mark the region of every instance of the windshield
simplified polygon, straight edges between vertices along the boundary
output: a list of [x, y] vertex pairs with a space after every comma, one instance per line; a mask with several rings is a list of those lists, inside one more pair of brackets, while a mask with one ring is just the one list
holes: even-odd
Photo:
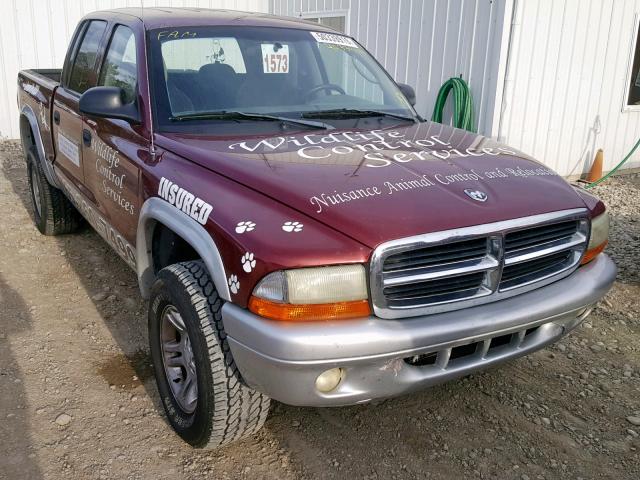
[[[156, 121], [161, 130], [225, 135], [246, 131], [248, 123], [258, 133], [281, 130], [283, 120], [302, 120], [288, 123], [289, 128], [317, 128], [313, 123], [331, 127], [363, 117], [384, 117], [387, 122], [415, 121], [415, 112], [393, 81], [365, 49], [348, 36], [294, 29], [247, 27], [184, 27], [171, 30], [152, 30], [150, 34]], [[240, 116], [238, 112], [255, 116]]]

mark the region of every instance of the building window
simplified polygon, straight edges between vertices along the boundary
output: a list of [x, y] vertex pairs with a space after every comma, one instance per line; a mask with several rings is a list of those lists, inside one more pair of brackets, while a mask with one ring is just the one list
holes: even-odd
[[633, 56], [629, 81], [628, 92], [626, 102], [626, 106], [640, 106], [640, 29], [638, 16], [636, 16], [636, 29], [633, 47]]
[[343, 15], [339, 16], [318, 16], [314, 17], [312, 16], [308, 17], [304, 17], [305, 20], [315, 22], [333, 29], [339, 32], [346, 33], [345, 26], [346, 28], [346, 16]]

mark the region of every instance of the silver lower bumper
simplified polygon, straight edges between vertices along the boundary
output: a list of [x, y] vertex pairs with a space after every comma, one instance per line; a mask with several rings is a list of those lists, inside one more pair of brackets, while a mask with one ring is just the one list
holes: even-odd
[[[230, 303], [225, 304], [222, 311], [225, 328], [234, 359], [247, 384], [286, 404], [310, 406], [332, 406], [362, 403], [374, 399], [391, 397], [437, 384], [539, 349], [555, 341], [577, 326], [588, 314], [595, 303], [605, 295], [615, 281], [616, 267], [607, 255], [599, 255], [597, 259], [575, 271], [571, 276], [547, 286], [504, 300], [456, 311], [397, 320], [384, 320], [373, 316], [356, 320], [297, 324], [266, 320]], [[332, 393], [324, 394], [315, 389], [315, 378], [324, 371], [334, 367], [342, 367], [346, 373], [339, 386]]]

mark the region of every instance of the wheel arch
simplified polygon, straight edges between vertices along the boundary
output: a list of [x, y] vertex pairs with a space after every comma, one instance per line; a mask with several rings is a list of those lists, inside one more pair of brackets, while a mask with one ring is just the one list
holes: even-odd
[[153, 238], [156, 227], [160, 225], [169, 229], [190, 246], [199, 256], [205, 265], [220, 297], [225, 300], [229, 301], [231, 297], [226, 277], [226, 273], [219, 249], [209, 233], [193, 219], [179, 212], [172, 206], [160, 199], [155, 197], [147, 200], [141, 209], [138, 224], [136, 244], [137, 270], [140, 289], [143, 298], [149, 298], [151, 289], [156, 277], [154, 265]]
[[37, 117], [30, 105], [22, 105], [20, 113], [20, 123], [19, 121], [21, 140], [25, 155], [30, 146], [35, 146], [38, 154], [38, 159], [41, 163], [48, 181], [53, 186], [60, 189], [60, 186], [52, 164], [46, 160], [46, 155]]

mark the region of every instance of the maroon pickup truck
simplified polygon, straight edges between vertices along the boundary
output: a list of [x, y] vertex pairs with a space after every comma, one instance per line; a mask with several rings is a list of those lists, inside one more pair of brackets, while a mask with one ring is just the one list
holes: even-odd
[[304, 407], [350, 405], [405, 394], [524, 355], [552, 343], [579, 325], [613, 284], [616, 268], [603, 251], [608, 239], [608, 215], [602, 202], [520, 152], [479, 135], [422, 119], [414, 109], [415, 95], [410, 86], [397, 84], [356, 40], [317, 24], [259, 14], [207, 10], [150, 8], [97, 12], [84, 18], [75, 31], [62, 70], [25, 70], [18, 77], [21, 132], [37, 227], [46, 236], [75, 232], [84, 217], [137, 274], [142, 297], [149, 300], [148, 326], [151, 350], [160, 397], [170, 422], [179, 435], [195, 447], [216, 447], [256, 432], [266, 420], [270, 399]]

